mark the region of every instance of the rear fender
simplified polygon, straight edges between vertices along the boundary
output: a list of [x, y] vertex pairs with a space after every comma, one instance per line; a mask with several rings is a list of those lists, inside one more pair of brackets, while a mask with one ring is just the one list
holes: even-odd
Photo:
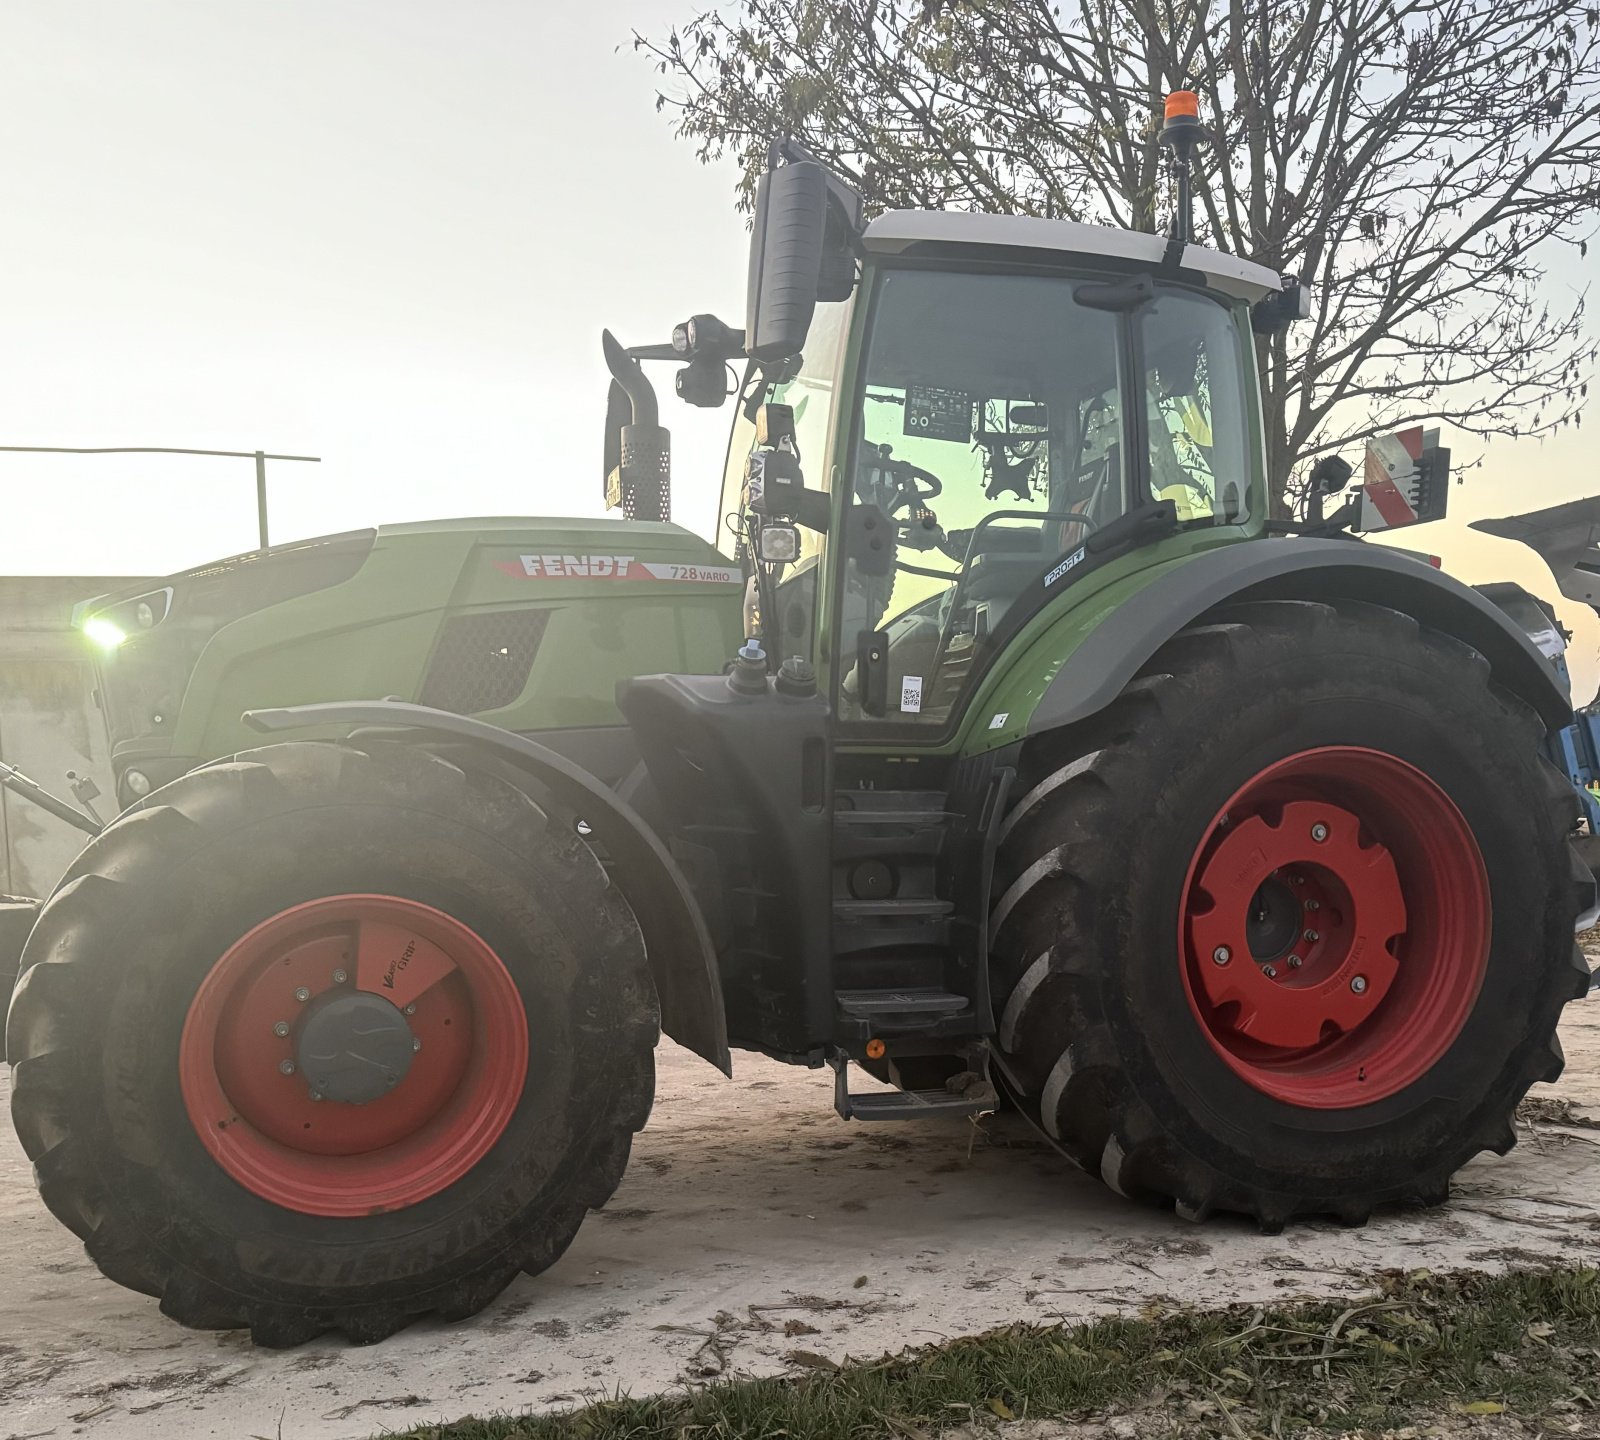
[[542, 744], [481, 721], [403, 701], [323, 703], [246, 712], [244, 722], [258, 732], [274, 733], [316, 726], [403, 728], [431, 740], [461, 745], [538, 782], [562, 808], [585, 821], [614, 862], [611, 875], [640, 925], [657, 990], [664, 1033], [728, 1074], [732, 1074], [725, 1014], [715, 954], [704, 920], [682, 873], [658, 837], [632, 807], [588, 771]]
[[1489, 661], [1496, 681], [1532, 706], [1552, 733], [1571, 723], [1570, 699], [1560, 676], [1520, 627], [1480, 593], [1403, 552], [1350, 540], [1293, 539], [1254, 541], [1207, 550], [1165, 572], [1107, 615], [1077, 646], [1042, 693], [1027, 726], [1031, 735], [1084, 720], [1112, 702], [1163, 644], [1210, 611], [1234, 601], [1262, 599], [1360, 600], [1400, 611], [1475, 648]]

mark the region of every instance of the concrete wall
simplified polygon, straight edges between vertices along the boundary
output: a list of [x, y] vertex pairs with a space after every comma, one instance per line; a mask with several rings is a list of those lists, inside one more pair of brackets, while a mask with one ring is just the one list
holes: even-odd
[[[74, 602], [136, 583], [125, 577], [0, 577], [0, 759], [19, 768], [54, 793], [69, 796], [65, 774], [69, 769], [92, 777], [105, 793], [95, 803], [104, 819], [115, 813], [105, 728], [93, 698], [93, 671], [84, 639], [69, 626]], [[0, 893], [43, 896], [48, 893], [80, 848], [85, 836], [19, 797], [0, 788]]]

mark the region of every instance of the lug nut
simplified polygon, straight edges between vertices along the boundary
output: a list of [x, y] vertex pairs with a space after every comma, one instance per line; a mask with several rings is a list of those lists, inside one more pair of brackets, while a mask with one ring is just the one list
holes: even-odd
[[413, 1041], [413, 1051], [418, 1052], [422, 1047], [422, 1042], [420, 1038], [414, 1036]]
[[403, 1013], [407, 1015], [411, 1015], [415, 1013], [416, 1007], [415, 1003], [411, 1003], [404, 1007]]
[[308, 1093], [310, 1101], [317, 1102], [322, 1101], [324, 1097], [321, 1093], [311, 1089]]
[[1315, 943], [1320, 939], [1319, 932], [1313, 929], [1307, 929], [1304, 933], [1304, 939], [1310, 943]]
[[303, 1003], [308, 1001], [311, 993], [307, 987], [302, 986], [295, 989], [294, 996], [298, 1002]]
[[1273, 979], [1277, 978], [1277, 971], [1275, 967], [1271, 965], [1266, 965], [1263, 970], [1264, 975], [1269, 979]]
[[1292, 954], [1287, 957], [1287, 963], [1290, 969], [1297, 969], [1301, 967], [1303, 963], [1302, 958], [1297, 954]]
[[1212, 956], [1214, 963], [1220, 966], [1228, 964], [1231, 959], [1231, 950], [1226, 946], [1218, 946], [1214, 951]]
[[278, 1066], [280, 1073], [287, 1076], [295, 1073], [296, 1068], [294, 1060], [285, 1058]]
[[287, 1022], [280, 1020], [273, 1025], [273, 1032], [277, 1037], [282, 1038], [287, 1037], [290, 1028]]
[[346, 983], [348, 977], [346, 972], [343, 968], [334, 970], [332, 978], [335, 984], [342, 984]]
[[1320, 909], [1320, 902], [1314, 899], [1307, 899], [1304, 903], [1304, 909], [1308, 911], [1316, 911]]
[[1360, 995], [1365, 993], [1368, 987], [1368, 982], [1365, 976], [1361, 975], [1355, 975], [1350, 982], [1350, 987], [1353, 993]]
[[1314, 842], [1321, 843], [1327, 840], [1329, 833], [1328, 826], [1320, 821], [1312, 825], [1310, 833]]

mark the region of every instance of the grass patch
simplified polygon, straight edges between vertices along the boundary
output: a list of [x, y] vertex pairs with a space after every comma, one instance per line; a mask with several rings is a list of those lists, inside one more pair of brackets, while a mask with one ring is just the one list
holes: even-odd
[[684, 1392], [643, 1399], [619, 1398], [548, 1416], [474, 1418], [406, 1431], [411, 1440], [723, 1440], [778, 1436], [788, 1440], [923, 1439], [968, 1421], [1066, 1417], [1160, 1405], [1161, 1433], [1230, 1438], [1389, 1429], [1439, 1414], [1577, 1418], [1600, 1401], [1600, 1270], [1579, 1268], [1508, 1274], [1385, 1274], [1367, 1299], [1207, 1311], [1182, 1310], [1073, 1326], [1015, 1326], [867, 1363], [813, 1369], [797, 1378], [720, 1381]]

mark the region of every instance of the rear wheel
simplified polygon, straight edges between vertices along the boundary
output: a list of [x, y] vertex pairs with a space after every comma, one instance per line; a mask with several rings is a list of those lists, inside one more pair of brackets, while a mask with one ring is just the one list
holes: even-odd
[[427, 1312], [454, 1319], [476, 1312], [520, 1272], [546, 1269], [569, 1245], [585, 1213], [613, 1192], [652, 1100], [656, 1004], [636, 926], [592, 853], [516, 788], [410, 747], [287, 744], [256, 751], [191, 774], [148, 799], [89, 846], [45, 908], [27, 948], [10, 1022], [14, 1118], [47, 1202], [111, 1278], [157, 1296], [173, 1318], [208, 1329], [248, 1325], [260, 1343], [293, 1344], [330, 1327], [372, 1341]]
[[1358, 1223], [1380, 1202], [1443, 1200], [1451, 1174], [1480, 1149], [1509, 1150], [1516, 1104], [1531, 1083], [1559, 1075], [1558, 1013], [1587, 983], [1571, 930], [1588, 888], [1566, 845], [1574, 811], [1570, 790], [1540, 752], [1541, 727], [1524, 705], [1493, 686], [1484, 660], [1469, 648], [1376, 605], [1266, 602], [1238, 607], [1168, 644], [1107, 713], [1030, 751], [1022, 795], [1003, 825], [993, 930], [1002, 1071], [1022, 1105], [1082, 1164], [1121, 1192], [1175, 1201], [1184, 1214], [1242, 1210], [1272, 1229], [1298, 1214], [1329, 1214]]

